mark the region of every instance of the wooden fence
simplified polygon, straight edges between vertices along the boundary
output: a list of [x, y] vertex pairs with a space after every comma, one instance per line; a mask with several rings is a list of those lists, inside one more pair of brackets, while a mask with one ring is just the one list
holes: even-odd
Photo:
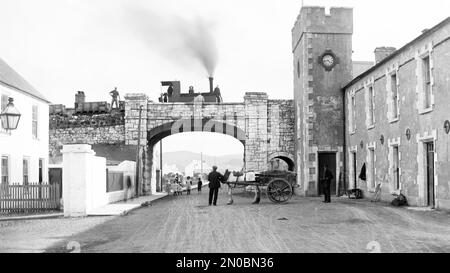
[[60, 192], [58, 184], [51, 185], [49, 184], [30, 184], [26, 185], [14, 184], [0, 184], [0, 213], [29, 213], [53, 210], [57, 210], [60, 209]]

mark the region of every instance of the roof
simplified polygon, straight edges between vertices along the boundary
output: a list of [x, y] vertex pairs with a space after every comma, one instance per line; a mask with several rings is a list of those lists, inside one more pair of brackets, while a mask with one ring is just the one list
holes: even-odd
[[2, 59], [0, 57], [0, 84], [4, 85], [17, 90], [20, 92], [24, 93], [33, 97], [39, 99], [48, 103], [51, 103], [47, 99], [30, 84], [12, 68]]
[[374, 71], [394, 58], [404, 51], [406, 50], [415, 43], [429, 36], [444, 26], [450, 23], [450, 17], [448, 17], [440, 23], [425, 32], [401, 48], [397, 50], [390, 55], [361, 74], [352, 80], [341, 89], [344, 90], [344, 91], [351, 86]]

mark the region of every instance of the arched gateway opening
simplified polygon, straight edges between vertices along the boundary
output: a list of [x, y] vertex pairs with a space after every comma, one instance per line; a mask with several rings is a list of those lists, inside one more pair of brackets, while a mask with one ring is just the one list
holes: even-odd
[[[196, 132], [213, 133], [227, 135], [234, 138], [242, 144], [243, 157], [242, 158], [242, 165], [240, 168], [245, 167], [245, 134], [243, 130], [237, 127], [224, 122], [208, 119], [181, 119], [176, 121], [165, 123], [152, 129], [147, 132], [147, 153], [145, 165], [147, 168], [148, 179], [147, 184], [153, 181], [154, 185], [152, 185], [152, 191], [163, 191], [164, 189], [162, 179], [157, 175], [162, 175], [158, 172], [153, 172], [153, 166], [155, 163], [154, 151], [160, 141], [169, 136], [183, 133]], [[152, 178], [155, 174], [159, 178]], [[218, 166], [224, 168], [227, 166]], [[164, 167], [162, 171], [164, 172]], [[205, 170], [206, 172], [210, 170]]]
[[163, 124], [154, 128], [147, 132], [147, 145], [151, 147], [164, 138], [170, 135], [186, 132], [211, 132], [224, 134], [229, 135], [235, 138], [245, 145], [245, 132], [241, 129], [233, 125], [218, 121], [210, 119], [181, 119], [179, 120]]

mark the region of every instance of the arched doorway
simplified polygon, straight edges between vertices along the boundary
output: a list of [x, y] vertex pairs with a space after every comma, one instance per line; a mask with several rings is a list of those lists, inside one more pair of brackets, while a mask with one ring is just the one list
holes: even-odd
[[293, 156], [288, 153], [284, 152], [277, 152], [269, 155], [269, 163], [273, 164], [273, 162], [281, 161], [284, 164], [280, 164], [277, 166], [273, 166], [273, 169], [285, 169], [281, 166], [285, 165], [288, 171], [295, 171], [295, 164], [293, 158]]

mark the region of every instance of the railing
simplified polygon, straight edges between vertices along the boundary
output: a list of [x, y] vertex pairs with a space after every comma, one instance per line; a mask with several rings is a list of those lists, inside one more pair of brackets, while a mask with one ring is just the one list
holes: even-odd
[[60, 209], [60, 192], [58, 184], [51, 185], [49, 184], [40, 184], [35, 183], [26, 185], [16, 184], [0, 184], [0, 213], [29, 213], [53, 210], [57, 210]]

